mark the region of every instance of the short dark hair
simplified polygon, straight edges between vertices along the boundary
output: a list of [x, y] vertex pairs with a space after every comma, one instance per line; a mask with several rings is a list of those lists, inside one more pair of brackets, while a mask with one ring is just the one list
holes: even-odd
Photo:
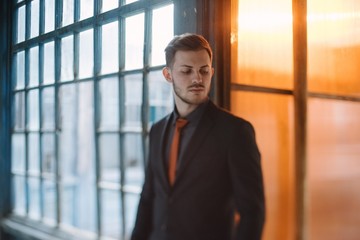
[[191, 51], [206, 50], [210, 58], [211, 61], [212, 59], [212, 50], [208, 41], [202, 36], [197, 34], [186, 33], [184, 34], [175, 36], [169, 43], [165, 49], [166, 65], [167, 67], [171, 67], [173, 64], [174, 59], [175, 55], [178, 50], [187, 51]]

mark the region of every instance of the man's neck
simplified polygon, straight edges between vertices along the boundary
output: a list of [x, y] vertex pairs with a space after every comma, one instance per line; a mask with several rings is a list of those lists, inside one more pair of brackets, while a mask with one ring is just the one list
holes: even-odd
[[199, 105], [195, 105], [185, 104], [185, 106], [182, 105], [184, 104], [180, 104], [180, 106], [177, 104], [176, 106], [178, 113], [182, 119], [188, 115], [196, 109]]
[[185, 118], [187, 116], [195, 110], [202, 104], [206, 102], [207, 102], [207, 100], [199, 104], [190, 104], [183, 102], [175, 102], [176, 108], [178, 113], [181, 118]]

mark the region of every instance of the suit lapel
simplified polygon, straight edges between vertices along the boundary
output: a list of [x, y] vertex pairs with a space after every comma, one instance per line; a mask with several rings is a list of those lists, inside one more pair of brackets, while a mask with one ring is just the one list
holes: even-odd
[[169, 114], [166, 118], [165, 122], [161, 131], [161, 135], [159, 143], [160, 147], [160, 152], [161, 156], [160, 161], [158, 161], [159, 174], [161, 182], [163, 185], [165, 190], [168, 192], [170, 191], [170, 187], [168, 179], [166, 166], [165, 161], [166, 163], [165, 149], [164, 149], [166, 146], [165, 142], [166, 140], [166, 136], [167, 130], [169, 126], [171, 118], [171, 114]]
[[190, 164], [198, 150], [199, 150], [201, 146], [204, 142], [207, 136], [211, 130], [215, 122], [214, 121], [214, 114], [216, 109], [216, 105], [215, 107], [212, 102], [209, 102], [208, 106], [200, 120], [198, 125], [194, 133], [192, 138], [189, 143], [185, 152], [181, 160], [181, 163], [178, 170], [176, 175], [176, 179], [174, 184], [175, 186], [178, 181], [181, 181], [181, 178], [184, 173], [186, 168]]

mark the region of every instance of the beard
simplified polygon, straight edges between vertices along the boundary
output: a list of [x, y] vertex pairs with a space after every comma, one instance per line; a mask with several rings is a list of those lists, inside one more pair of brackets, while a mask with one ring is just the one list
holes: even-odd
[[[210, 89], [206, 90], [205, 86], [203, 84], [199, 83], [193, 84], [188, 87], [184, 90], [176, 86], [175, 81], [173, 81], [173, 86], [174, 94], [182, 101], [190, 105], [198, 105], [204, 102], [208, 99], [208, 96]], [[205, 92], [206, 91], [207, 91], [204, 96], [204, 97], [201, 98], [199, 97], [192, 98], [191, 96], [187, 96], [187, 91], [192, 88], [203, 88]]]

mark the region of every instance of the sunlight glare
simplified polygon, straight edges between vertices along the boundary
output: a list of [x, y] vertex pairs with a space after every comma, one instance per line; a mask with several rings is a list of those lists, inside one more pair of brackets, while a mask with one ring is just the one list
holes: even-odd
[[282, 31], [287, 28], [292, 24], [292, 17], [291, 13], [265, 12], [259, 11], [257, 12], [250, 12], [239, 14], [239, 27], [242, 31], [257, 32], [275, 32]]

